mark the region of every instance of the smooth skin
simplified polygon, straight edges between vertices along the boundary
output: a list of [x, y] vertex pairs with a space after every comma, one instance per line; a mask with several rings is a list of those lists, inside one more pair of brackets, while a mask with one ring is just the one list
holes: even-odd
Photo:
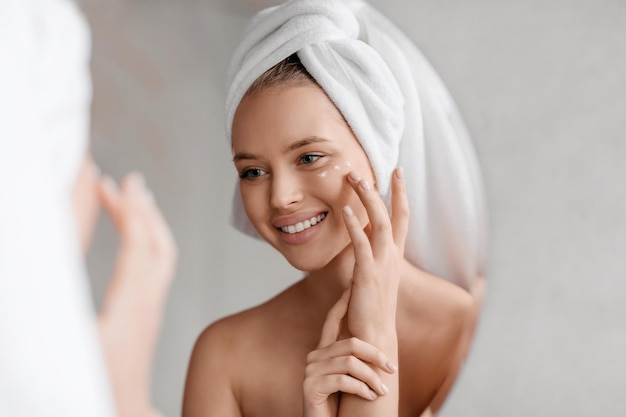
[[[304, 278], [263, 304], [213, 323], [199, 337], [190, 360], [183, 406], [183, 417], [236, 416], [419, 416], [429, 409], [437, 410], [448, 391], [465, 356], [475, 317], [474, 299], [462, 289], [413, 266], [402, 256], [408, 215], [401, 172], [396, 171], [392, 179], [393, 204], [390, 217], [376, 190], [376, 180], [367, 158], [346, 122], [323, 91], [312, 83], [271, 87], [242, 100], [234, 119], [232, 143], [235, 166], [240, 175], [240, 190], [246, 214], [261, 236], [297, 268], [306, 272]], [[279, 228], [324, 213], [324, 221], [301, 233], [302, 240], [288, 235]]]
[[303, 408], [305, 416], [311, 417], [320, 416], [337, 415], [339, 403], [339, 391], [344, 393], [357, 395], [365, 399], [373, 399], [388, 393], [388, 389], [374, 370], [368, 364], [390, 373], [397, 372], [397, 366], [391, 363], [386, 356], [376, 348], [354, 337], [345, 339], [341, 339], [342, 322], [347, 313], [352, 289], [350, 285], [333, 308], [329, 311], [317, 349], [308, 355], [303, 386], [304, 400]]
[[104, 209], [111, 219], [119, 235], [119, 246], [114, 270], [102, 302], [102, 310], [98, 316], [98, 324], [101, 341], [119, 417], [157, 417], [162, 415], [152, 406], [150, 398], [150, 381], [153, 358], [167, 295], [173, 278], [177, 255], [177, 249], [170, 230], [145, 183], [141, 174], [135, 172], [126, 176], [118, 187], [110, 177], [102, 177], [91, 157], [87, 155], [81, 168], [73, 190], [73, 202], [81, 242], [86, 253], [90, 244], [100, 208]]
[[[395, 331], [399, 268], [403, 257], [408, 221], [408, 205], [400, 170], [396, 170], [392, 184], [392, 214], [390, 218], [382, 201], [366, 180], [362, 180], [355, 172], [349, 172], [348, 178], [366, 208], [370, 224], [369, 236], [363, 231], [350, 206], [344, 206], [344, 220], [351, 239], [355, 259], [349, 300], [345, 316], [347, 329], [353, 345], [358, 341], [368, 342], [382, 349], [394, 363], [387, 361], [384, 366], [377, 365], [379, 369], [395, 372], [398, 355], [397, 350], [397, 335]], [[385, 375], [370, 368], [370, 374], [363, 372], [353, 372], [374, 361], [361, 355], [354, 354], [347, 362], [353, 364], [352, 368], [330, 368], [339, 378], [326, 379], [327, 384], [310, 382], [311, 375], [305, 372], [304, 391], [304, 416], [311, 417], [346, 416], [350, 415], [371, 416], [398, 414], [398, 375]], [[328, 399], [324, 402], [317, 400], [321, 392], [343, 392], [342, 397], [336, 411], [334, 405], [336, 399]], [[371, 396], [363, 396], [363, 390], [355, 392], [350, 390], [357, 381], [370, 389]], [[334, 320], [328, 316], [322, 334], [323, 339], [326, 326]], [[334, 366], [335, 358], [330, 357], [325, 364]], [[340, 339], [330, 347], [341, 345], [345, 342]], [[368, 404], [361, 399], [376, 400]], [[308, 369], [312, 355], [308, 355]]]

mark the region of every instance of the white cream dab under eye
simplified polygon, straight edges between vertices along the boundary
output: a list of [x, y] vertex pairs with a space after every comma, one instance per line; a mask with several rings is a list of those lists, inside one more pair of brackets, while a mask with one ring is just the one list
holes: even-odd
[[327, 171], [325, 171], [319, 174], [316, 175], [319, 177], [326, 177], [327, 173]]
[[340, 167], [337, 165], [336, 165], [332, 168], [335, 170], [340, 170]]
[[344, 164], [346, 167], [350, 167], [351, 165], [350, 161], [346, 160], [344, 163]]

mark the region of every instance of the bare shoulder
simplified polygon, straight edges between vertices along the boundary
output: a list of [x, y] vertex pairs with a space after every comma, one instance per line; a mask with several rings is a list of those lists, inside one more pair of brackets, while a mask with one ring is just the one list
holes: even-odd
[[232, 353], [228, 356], [237, 356], [233, 354], [251, 348], [258, 349], [259, 339], [266, 337], [267, 333], [272, 333], [272, 328], [276, 327], [277, 318], [292, 304], [294, 290], [298, 283], [297, 283], [270, 299], [258, 305], [220, 319], [207, 326], [198, 338], [194, 350], [210, 351], [219, 350]]
[[272, 356], [272, 346], [277, 338], [276, 333], [284, 326], [277, 326], [277, 322], [290, 298], [288, 289], [282, 293], [260, 305], [220, 319], [206, 327], [196, 340], [188, 368], [183, 405], [183, 417], [210, 416], [241, 416], [246, 404], [241, 397], [241, 393], [248, 390], [253, 374], [265, 372], [259, 366], [267, 361], [261, 360]]
[[183, 401], [183, 417], [207, 417], [211, 416], [238, 417], [243, 415], [240, 395], [242, 388], [242, 376], [246, 367], [247, 358], [251, 358], [250, 352], [256, 348], [258, 352], [258, 339], [264, 332], [268, 306], [271, 300], [264, 304], [220, 319], [206, 327], [198, 337], [194, 346], [188, 368]]
[[410, 266], [407, 271], [401, 285], [399, 295], [399, 305], [402, 309], [402, 313], [411, 318], [413, 323], [419, 322], [422, 326], [428, 327], [430, 331], [457, 333], [472, 324], [472, 318], [475, 313], [476, 305], [474, 297], [468, 292], [454, 284]]
[[241, 346], [236, 336], [237, 328], [237, 321], [230, 317], [217, 321], [209, 326], [199, 335], [194, 346], [188, 367], [183, 400], [183, 417], [217, 416], [236, 417], [241, 416], [238, 397], [238, 379], [232, 363], [240, 354]]
[[193, 366], [213, 371], [220, 371], [226, 374], [233, 374], [233, 370], [240, 366], [231, 366], [235, 363], [240, 365], [248, 350], [258, 350], [259, 338], [264, 338], [272, 322], [274, 306], [277, 302], [278, 296], [259, 305], [220, 319], [207, 326], [198, 337], [193, 350], [191, 367]]
[[405, 389], [416, 391], [403, 393], [419, 399], [420, 406], [430, 405], [438, 409], [440, 399], [445, 397], [461, 366], [468, 351], [472, 337], [477, 311], [476, 303], [472, 295], [463, 289], [442, 279], [414, 268], [409, 268], [401, 284], [398, 302], [398, 335], [402, 366], [405, 371]]

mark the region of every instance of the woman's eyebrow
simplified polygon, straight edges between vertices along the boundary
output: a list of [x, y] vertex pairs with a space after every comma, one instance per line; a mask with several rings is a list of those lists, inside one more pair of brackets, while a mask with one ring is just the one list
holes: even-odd
[[[289, 152], [295, 150], [313, 143], [329, 142], [330, 140], [315, 136], [310, 136], [292, 143], [286, 147], [284, 153]], [[253, 154], [246, 152], [237, 152], [233, 157], [233, 162], [236, 162], [244, 160], [255, 160], [259, 158]]]
[[243, 152], [238, 152], [240, 153], [236, 153], [233, 157], [233, 162], [237, 162], [243, 160], [254, 160], [258, 158], [254, 155], [249, 153]]
[[310, 136], [300, 140], [293, 142], [293, 143], [286, 147], [285, 152], [289, 152], [313, 143], [328, 142], [330, 142], [328, 140], [320, 137], [314, 136]]

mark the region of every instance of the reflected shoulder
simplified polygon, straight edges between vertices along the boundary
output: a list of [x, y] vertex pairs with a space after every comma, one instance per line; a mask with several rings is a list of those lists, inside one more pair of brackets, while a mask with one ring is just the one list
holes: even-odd
[[424, 325], [431, 325], [439, 328], [443, 327], [458, 331], [462, 328], [470, 325], [477, 309], [478, 303], [470, 293], [462, 288], [443, 279], [418, 269], [409, 264], [404, 275], [400, 288], [399, 297], [399, 304], [407, 313], [416, 318]]
[[470, 293], [454, 284], [410, 266], [406, 271], [401, 284], [398, 301], [398, 335], [401, 354], [401, 366], [405, 372], [404, 395], [412, 395], [421, 398], [420, 406], [431, 405], [434, 410], [438, 409], [453, 383], [470, 346], [478, 310], [478, 303]]

